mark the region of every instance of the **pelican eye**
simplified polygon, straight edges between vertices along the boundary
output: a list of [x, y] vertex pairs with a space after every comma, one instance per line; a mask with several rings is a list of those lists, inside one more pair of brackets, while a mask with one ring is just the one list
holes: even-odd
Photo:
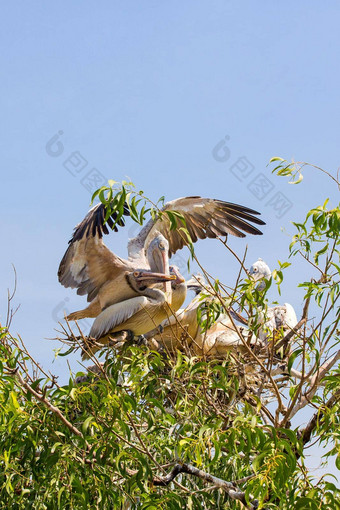
[[138, 271], [136, 271], [133, 273], [134, 277], [136, 277], [137, 278], [140, 274]]
[[159, 244], [159, 248], [160, 250], [164, 250], [165, 248], [164, 244], [161, 242]]

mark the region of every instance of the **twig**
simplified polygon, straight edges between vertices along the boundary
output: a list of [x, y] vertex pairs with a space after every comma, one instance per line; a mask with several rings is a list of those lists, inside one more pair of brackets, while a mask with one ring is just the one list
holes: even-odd
[[12, 265], [14, 272], [14, 288], [11, 294], [9, 289], [7, 289], [8, 293], [7, 307], [6, 324], [6, 328], [9, 329], [11, 325], [14, 316], [18, 310], [20, 306], [20, 303], [14, 311], [11, 307], [11, 302], [13, 299], [15, 295], [17, 287], [17, 274], [15, 266], [12, 263]]

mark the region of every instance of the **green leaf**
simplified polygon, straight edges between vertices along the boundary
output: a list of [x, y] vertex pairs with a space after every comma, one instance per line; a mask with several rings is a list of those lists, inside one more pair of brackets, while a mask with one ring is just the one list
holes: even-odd
[[319, 507], [317, 502], [313, 499], [311, 499], [307, 497], [301, 497], [300, 499], [299, 497], [295, 503], [295, 510], [318, 510]]
[[272, 157], [269, 161], [269, 163], [272, 163], [277, 161], [281, 161], [281, 162], [285, 161], [283, 158], [279, 157]]
[[303, 179], [303, 174], [299, 172], [298, 173], [298, 177], [297, 179], [295, 178], [291, 181], [288, 182], [288, 184], [299, 184]]
[[303, 352], [303, 349], [296, 349], [291, 355], [289, 358], [288, 363], [288, 372], [290, 375], [294, 362], [299, 355]]
[[86, 433], [90, 424], [94, 421], [94, 417], [92, 416], [88, 416], [90, 417], [86, 418], [82, 424], [82, 430], [83, 434], [87, 434]]

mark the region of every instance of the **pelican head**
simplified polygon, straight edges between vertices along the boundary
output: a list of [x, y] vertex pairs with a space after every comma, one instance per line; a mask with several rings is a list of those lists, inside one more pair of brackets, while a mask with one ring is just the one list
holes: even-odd
[[160, 272], [164, 274], [169, 274], [169, 243], [165, 237], [161, 233], [156, 233], [149, 245], [147, 249], [147, 257], [151, 271]]
[[194, 291], [197, 296], [202, 290], [204, 285], [206, 285], [205, 279], [204, 278], [202, 274], [196, 273], [198, 274], [193, 274], [191, 278], [188, 280], [186, 282], [187, 289], [190, 290]]
[[181, 274], [177, 265], [171, 265], [169, 269], [170, 271], [170, 275], [173, 276], [173, 280], [171, 283], [171, 285], [173, 289], [176, 288], [177, 285], [182, 284], [186, 281], [185, 280], [183, 276]]
[[[249, 274], [251, 278], [255, 281], [257, 281], [265, 279], [269, 279], [271, 276], [271, 271], [267, 264], [263, 261], [264, 260], [260, 258], [254, 263], [253, 263], [249, 270]], [[258, 288], [260, 290], [264, 290], [265, 286], [265, 282], [262, 281], [259, 285]]]
[[[160, 233], [156, 232], [147, 249], [147, 258], [151, 271], [159, 272], [163, 274], [169, 275], [169, 243], [167, 239]], [[172, 289], [171, 285], [169, 281], [164, 282], [163, 289], [167, 297], [167, 301], [171, 304], [172, 294]]]
[[181, 274], [178, 267], [173, 264], [170, 268], [170, 274], [176, 279], [168, 283], [171, 287], [172, 293], [171, 298], [171, 302], [168, 301], [168, 304], [172, 306], [174, 310], [178, 310], [182, 305], [186, 297], [187, 292], [187, 288], [186, 283], [184, 278]]

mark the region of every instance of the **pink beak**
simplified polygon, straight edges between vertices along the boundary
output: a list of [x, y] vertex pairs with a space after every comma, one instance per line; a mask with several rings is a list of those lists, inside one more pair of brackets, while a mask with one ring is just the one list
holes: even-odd
[[[162, 253], [163, 269], [164, 274], [170, 274], [169, 269], [169, 260], [168, 253], [165, 249]], [[168, 282], [164, 282], [163, 289], [165, 293], [168, 298], [168, 302], [172, 303], [171, 302], [172, 298], [172, 290], [170, 281], [166, 281]], [[175, 278], [172, 278], [172, 280], [176, 280], [176, 276]]]

